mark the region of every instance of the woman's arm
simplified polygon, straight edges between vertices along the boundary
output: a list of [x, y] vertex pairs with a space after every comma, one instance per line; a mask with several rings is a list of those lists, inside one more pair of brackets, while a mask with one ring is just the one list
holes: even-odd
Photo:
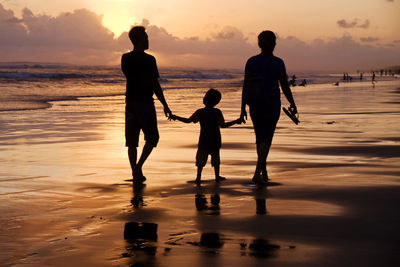
[[245, 117], [247, 119], [246, 105], [247, 101], [246, 100], [248, 79], [246, 74], [245, 74], [243, 86], [242, 91], [241, 111], [240, 118], [243, 122]]
[[297, 109], [292, 93], [288, 83], [288, 78], [286, 73], [282, 73], [281, 77], [280, 78], [280, 83], [282, 90], [282, 91], [289, 102], [292, 108], [294, 109], [295, 113], [297, 113]]

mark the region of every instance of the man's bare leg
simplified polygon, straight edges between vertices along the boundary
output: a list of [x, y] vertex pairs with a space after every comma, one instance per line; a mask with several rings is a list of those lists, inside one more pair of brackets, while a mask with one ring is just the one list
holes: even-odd
[[132, 175], [133, 177], [133, 172], [136, 165], [137, 157], [137, 148], [135, 147], [128, 147], [128, 156], [130, 164], [132, 171]]
[[153, 145], [147, 142], [146, 142], [144, 147], [143, 148], [142, 153], [140, 157], [138, 162], [134, 168], [133, 173], [134, 171], [134, 176], [135, 176], [140, 179], [144, 177], [143, 175], [142, 168], [144, 163], [148, 157], [151, 153], [154, 147]]

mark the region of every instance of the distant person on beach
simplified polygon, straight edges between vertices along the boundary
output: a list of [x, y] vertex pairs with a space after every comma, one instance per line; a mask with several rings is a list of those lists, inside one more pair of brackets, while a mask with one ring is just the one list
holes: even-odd
[[[159, 74], [155, 58], [151, 55], [144, 52], [149, 46], [148, 36], [143, 26], [134, 26], [129, 33], [129, 37], [133, 45], [133, 51], [123, 54], [121, 61], [121, 67], [123, 72], [126, 77], [126, 100], [125, 123], [125, 130], [126, 144], [134, 182], [142, 182], [146, 180], [143, 174], [142, 169], [144, 163], [152, 151], [154, 147], [156, 147], [159, 140], [159, 134], [157, 126], [157, 119], [153, 96], [155, 94], [164, 107], [164, 112], [167, 117], [171, 112], [167, 104], [161, 87], [158, 80]], [[144, 133], [145, 143], [139, 160], [137, 163], [137, 149], [139, 142], [139, 136], [141, 129]]]
[[297, 76], [293, 75], [291, 80], [289, 81], [289, 85], [292, 86], [296, 86], [296, 77]]
[[271, 31], [262, 31], [258, 37], [258, 44], [261, 49], [261, 53], [248, 59], [245, 69], [245, 74], [242, 95], [241, 114], [240, 119], [247, 118], [246, 105], [249, 105], [250, 114], [253, 124], [256, 137], [257, 151], [258, 158], [256, 167], [252, 181], [257, 184], [266, 184], [268, 180], [267, 165], [267, 159], [278, 120], [280, 115], [281, 105], [279, 83], [283, 92], [295, 114], [298, 112], [288, 82], [288, 78], [283, 60], [273, 55], [273, 53], [276, 43], [276, 35]]
[[303, 79], [303, 80], [299, 86], [306, 86], [307, 84], [307, 83], [306, 79]]
[[218, 90], [211, 89], [208, 90], [203, 99], [205, 107], [197, 110], [188, 118], [181, 117], [176, 115], [170, 115], [170, 119], [174, 120], [178, 120], [185, 123], [195, 123], [200, 122], [200, 128], [201, 126], [200, 134], [196, 156], [197, 176], [195, 180], [196, 183], [201, 183], [201, 178], [202, 170], [207, 161], [208, 155], [211, 155], [211, 163], [214, 168], [215, 176], [215, 180], [218, 182], [226, 179], [220, 175], [220, 159], [221, 137], [220, 128], [226, 128], [236, 124], [241, 124], [242, 120], [240, 118], [236, 120], [228, 122], [225, 122], [222, 112], [217, 108], [214, 107], [220, 102], [221, 94]]

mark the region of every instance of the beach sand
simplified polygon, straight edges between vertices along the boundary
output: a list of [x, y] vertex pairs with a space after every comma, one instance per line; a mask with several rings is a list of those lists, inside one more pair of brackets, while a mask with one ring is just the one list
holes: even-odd
[[[400, 230], [400, 170], [398, 166], [400, 154], [400, 93], [400, 84], [397, 80], [375, 84], [354, 82], [336, 87], [329, 85], [314, 85], [293, 89], [302, 121], [297, 127], [282, 112], [269, 158], [268, 168], [271, 180], [267, 187], [257, 187], [250, 183], [256, 160], [252, 122], [222, 130], [221, 174], [229, 179], [218, 184], [213, 181], [213, 171], [209, 163], [205, 166], [202, 186], [190, 183], [195, 177], [196, 168], [194, 164], [199, 125], [167, 121], [156, 101], [161, 139], [145, 165], [146, 186], [133, 188], [124, 140], [124, 96], [81, 98], [77, 101], [57, 101], [47, 110], [0, 112], [1, 133], [0, 142], [0, 266], [7, 266], [311, 266], [399, 266]], [[205, 90], [166, 90], [165, 96], [173, 112], [186, 117], [200, 107]], [[223, 112], [226, 120], [236, 119], [240, 109], [240, 91], [234, 88], [222, 90], [222, 101], [218, 106]]]

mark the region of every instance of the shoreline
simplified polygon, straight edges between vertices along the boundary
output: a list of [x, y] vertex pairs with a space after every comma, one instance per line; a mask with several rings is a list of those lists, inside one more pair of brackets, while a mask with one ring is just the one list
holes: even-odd
[[[53, 104], [50, 102], [71, 101], [79, 101], [80, 98], [105, 97], [121, 96], [125, 95], [124, 89], [120, 90], [124, 92], [118, 93], [100, 94], [86, 95], [60, 96], [59, 98], [47, 99], [25, 100], [18, 100], [16, 99], [8, 100], [13, 102], [22, 103], [22, 105], [41, 105], [38, 107], [28, 107], [1, 109], [0, 107], [0, 112], [8, 112], [19, 111], [48, 109], [52, 107]], [[353, 81], [345, 81], [338, 79], [339, 84], [340, 85], [334, 88], [340, 88], [344, 86], [358, 86], [367, 84], [372, 82], [365, 80], [361, 81], [357, 80]], [[324, 87], [333, 85], [333, 83], [309, 83], [305, 86], [301, 86], [299, 85], [291, 87], [293, 91], [300, 87], [305, 90], [310, 89], [309, 87], [321, 86]], [[384, 77], [387, 79], [379, 80], [379, 79], [375, 82], [393, 82], [395, 83], [399, 81], [397, 76], [393, 78]], [[163, 91], [174, 90], [183, 90], [187, 89], [186, 87], [178, 88], [168, 88], [167, 84], [162, 83], [162, 87], [167, 87]], [[125, 88], [125, 84], [121, 84], [120, 88]], [[238, 90], [241, 90], [241, 87], [238, 87]], [[22, 82], [17, 80], [16, 82]]]

